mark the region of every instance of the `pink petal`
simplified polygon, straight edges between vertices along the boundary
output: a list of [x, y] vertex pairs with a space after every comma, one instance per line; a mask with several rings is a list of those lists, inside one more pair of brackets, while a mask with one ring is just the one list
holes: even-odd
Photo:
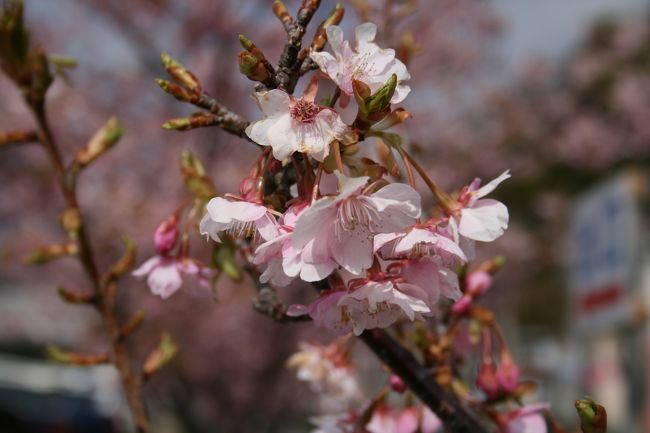
[[163, 299], [167, 299], [177, 291], [179, 290], [182, 285], [182, 279], [178, 269], [177, 268], [174, 262], [162, 265], [155, 268], [149, 275], [147, 281], [152, 293], [158, 295]]
[[489, 199], [481, 199], [473, 207], [462, 209], [460, 223], [458, 227], [460, 234], [470, 239], [487, 242], [495, 240], [503, 234], [508, 225], [508, 211], [505, 205], [495, 200]]
[[505, 180], [511, 177], [509, 170], [506, 170], [500, 175], [476, 191], [475, 196], [477, 198], [481, 198], [485, 196], [495, 190], [498, 185]]
[[157, 266], [158, 266], [161, 261], [161, 257], [156, 255], [152, 257], [145, 261], [142, 265], [132, 272], [132, 276], [140, 278], [147, 275]]

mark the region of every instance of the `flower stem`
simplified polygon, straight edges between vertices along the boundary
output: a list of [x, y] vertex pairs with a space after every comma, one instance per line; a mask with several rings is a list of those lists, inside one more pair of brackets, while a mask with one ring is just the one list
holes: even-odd
[[400, 146], [397, 146], [398, 150], [402, 156], [406, 158], [417, 172], [438, 201], [439, 204], [447, 214], [453, 214], [452, 199], [431, 180], [424, 169], [415, 161], [413, 157]]

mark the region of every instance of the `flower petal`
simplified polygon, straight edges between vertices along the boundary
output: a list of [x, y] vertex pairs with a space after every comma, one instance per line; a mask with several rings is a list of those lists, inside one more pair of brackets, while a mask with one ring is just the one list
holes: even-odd
[[470, 239], [487, 242], [495, 240], [503, 234], [508, 225], [508, 219], [509, 217], [507, 207], [500, 202], [490, 199], [481, 199], [472, 208], [462, 208], [459, 229], [460, 234]]

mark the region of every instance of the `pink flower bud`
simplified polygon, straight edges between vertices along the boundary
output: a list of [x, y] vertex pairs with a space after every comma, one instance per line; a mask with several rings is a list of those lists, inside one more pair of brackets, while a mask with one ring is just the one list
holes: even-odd
[[472, 296], [472, 297], [476, 298], [484, 294], [492, 284], [492, 279], [491, 275], [484, 271], [476, 271], [469, 274], [466, 278], [466, 292]]
[[493, 363], [484, 361], [481, 365], [478, 376], [476, 380], [476, 386], [490, 399], [496, 398], [500, 393], [501, 388], [497, 377], [496, 370]]
[[163, 256], [167, 255], [175, 246], [179, 234], [177, 226], [177, 219], [176, 215], [172, 215], [161, 222], [157, 227], [154, 234], [154, 244], [156, 252], [160, 255]]
[[391, 375], [389, 380], [390, 386], [392, 390], [398, 393], [403, 393], [407, 390], [407, 386], [406, 385], [400, 377], [394, 374], [392, 375]]
[[507, 350], [503, 350], [501, 356], [501, 362], [496, 372], [497, 379], [503, 391], [510, 393], [514, 392], [516, 389], [519, 381], [520, 371]]
[[457, 301], [452, 305], [451, 310], [452, 314], [457, 315], [462, 315], [466, 314], [469, 310], [471, 306], [472, 299], [468, 294], [464, 295]]

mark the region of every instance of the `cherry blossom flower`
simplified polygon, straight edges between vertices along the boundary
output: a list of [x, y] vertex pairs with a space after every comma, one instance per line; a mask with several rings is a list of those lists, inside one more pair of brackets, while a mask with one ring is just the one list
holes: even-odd
[[547, 424], [543, 415], [543, 412], [549, 409], [550, 405], [546, 403], [540, 403], [538, 404], [528, 405], [507, 414], [506, 413], [505, 419], [501, 421], [503, 433], [547, 433], [548, 429]]
[[360, 25], [355, 29], [356, 47], [353, 51], [348, 41], [343, 40], [343, 30], [337, 26], [329, 26], [326, 30], [329, 43], [335, 55], [325, 52], [312, 52], [311, 57], [321, 70], [331, 78], [340, 88], [345, 95], [353, 95], [352, 81], [357, 80], [367, 84], [373, 93], [388, 81], [393, 74], [397, 75], [398, 83], [391, 101], [393, 103], [398, 103], [404, 100], [410, 91], [410, 86], [403, 84], [410, 76], [405, 65], [399, 60], [395, 58], [395, 51], [391, 49], [381, 49], [374, 41], [377, 29], [375, 24], [369, 22]]
[[274, 158], [282, 161], [295, 152], [303, 152], [322, 162], [329, 153], [329, 146], [332, 141], [337, 140], [345, 142], [349, 141], [350, 128], [344, 123], [336, 112], [328, 107], [320, 106], [315, 103], [316, 85], [310, 85], [304, 95], [298, 99], [279, 89], [255, 93], [255, 98], [260, 109], [264, 115], [264, 119], [252, 123], [246, 129], [246, 134], [255, 142], [263, 146], [271, 146]]
[[358, 383], [354, 375], [353, 370], [340, 346], [336, 343], [326, 346], [316, 344], [300, 343], [300, 350], [291, 356], [287, 362], [288, 367], [296, 368], [297, 378], [302, 381], [309, 383], [311, 389], [320, 395], [322, 405], [328, 407], [330, 411], [341, 410], [349, 407], [350, 403], [361, 398], [361, 394]]
[[416, 319], [422, 320], [424, 315], [431, 313], [431, 309], [427, 304], [428, 295], [420, 288], [414, 285], [406, 283], [397, 283], [387, 280], [382, 282], [368, 281], [357, 288], [346, 291], [335, 291], [321, 296], [309, 306], [291, 305], [286, 314], [293, 316], [308, 314], [314, 321], [316, 325], [327, 328], [341, 335], [351, 331], [358, 336], [366, 329], [381, 328], [388, 327], [400, 319], [407, 318], [412, 321]]
[[428, 408], [420, 407], [410, 407], [402, 409], [396, 409], [385, 406], [379, 406], [374, 412], [369, 422], [365, 427], [369, 433], [414, 433], [418, 432], [425, 433], [436, 433], [442, 426], [440, 420]]
[[343, 413], [330, 414], [309, 418], [309, 421], [317, 428], [311, 431], [311, 433], [353, 433], [355, 430], [357, 414], [348, 412], [341, 412]]
[[[408, 185], [397, 183], [390, 184], [371, 194], [362, 192], [368, 181], [369, 177], [359, 177], [351, 178], [337, 172], [339, 179], [339, 195], [324, 197], [318, 200], [303, 213], [297, 220], [292, 240], [294, 247], [301, 250], [303, 255], [307, 255], [312, 263], [326, 263], [331, 259], [347, 271], [357, 275], [372, 265], [374, 252], [372, 239], [375, 234], [395, 232], [412, 225], [421, 214], [419, 194]], [[326, 277], [331, 271], [329, 267], [317, 275], [318, 279]]]
[[456, 301], [460, 299], [462, 295], [459, 285], [458, 276], [454, 271], [439, 264], [434, 261], [425, 259], [406, 261], [401, 271], [401, 275], [406, 281], [423, 289], [428, 295], [428, 305], [432, 306], [438, 303], [439, 296], [442, 295], [449, 299]]
[[147, 277], [147, 282], [152, 293], [159, 296], [164, 299], [168, 298], [179, 290], [183, 283], [183, 276], [189, 277], [199, 284], [209, 289], [211, 287], [209, 279], [214, 276], [213, 270], [203, 265], [199, 262], [193, 259], [187, 258], [165, 257], [157, 255], [147, 260], [137, 269], [132, 272], [132, 275], [139, 278]]
[[404, 232], [396, 233], [384, 233], [376, 235], [374, 239], [374, 248], [375, 252], [379, 252], [383, 258], [421, 258], [425, 257], [437, 259], [442, 264], [448, 267], [452, 267], [462, 262], [466, 262], [467, 258], [465, 254], [458, 244], [454, 241], [451, 234], [446, 234], [443, 230], [436, 226], [428, 226], [424, 225], [410, 228]]
[[508, 169], [498, 177], [480, 188], [480, 179], [476, 179], [467, 187], [462, 191], [458, 200], [460, 206], [459, 215], [455, 217], [457, 221], [453, 219], [451, 222], [457, 224], [457, 229], [460, 234], [468, 239], [487, 242], [495, 240], [503, 234], [508, 225], [508, 211], [505, 205], [498, 201], [491, 199], [481, 199], [491, 192], [502, 182], [511, 177]]
[[210, 237], [217, 242], [222, 242], [218, 234], [223, 231], [234, 237], [244, 236], [249, 237], [258, 234], [264, 239], [270, 239], [275, 237], [278, 233], [277, 225], [275, 219], [266, 207], [262, 205], [229, 197], [228, 198], [216, 197], [209, 201], [206, 207], [207, 211], [200, 223], [200, 233]]

